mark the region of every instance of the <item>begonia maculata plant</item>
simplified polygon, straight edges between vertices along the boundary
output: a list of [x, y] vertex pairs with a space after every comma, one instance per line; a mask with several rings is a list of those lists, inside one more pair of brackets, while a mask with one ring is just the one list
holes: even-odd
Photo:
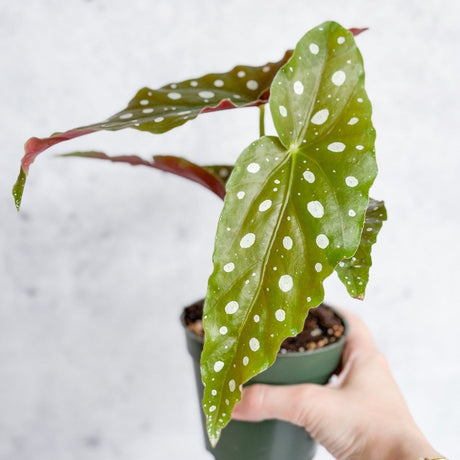
[[[165, 85], [157, 90], [142, 88], [124, 110], [102, 122], [55, 134], [47, 138], [31, 138], [26, 144], [20, 174], [12, 192], [19, 210], [29, 166], [39, 154], [55, 144], [100, 130], [112, 131], [131, 128], [159, 134], [178, 127], [202, 114], [220, 110], [257, 106], [261, 108], [260, 135], [236, 159], [234, 166], [200, 166], [181, 157], [156, 155], [149, 161], [135, 155], [110, 156], [100, 151], [74, 152], [65, 155], [142, 165], [183, 176], [205, 186], [224, 200], [216, 234], [212, 273], [209, 278], [203, 317], [205, 340], [201, 363], [202, 379], [205, 386], [203, 404], [209, 437], [213, 446], [217, 443], [222, 429], [230, 420], [233, 406], [240, 400], [240, 386], [273, 363], [283, 340], [301, 331], [308, 309], [318, 306], [324, 298], [323, 281], [335, 271], [351, 296], [363, 299], [371, 264], [371, 248], [386, 217], [384, 204], [369, 197], [369, 190], [377, 174], [374, 145], [375, 131], [371, 121], [371, 105], [365, 90], [363, 61], [354, 38], [362, 29], [346, 29], [334, 22], [326, 22], [311, 30], [278, 62], [257, 67], [237, 66], [230, 71]], [[268, 103], [277, 136], [264, 136], [263, 106]]]

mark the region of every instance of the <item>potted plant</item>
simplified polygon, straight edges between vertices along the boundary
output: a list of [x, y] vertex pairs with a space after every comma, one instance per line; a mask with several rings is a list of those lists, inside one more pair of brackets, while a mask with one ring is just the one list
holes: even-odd
[[[240, 386], [264, 371], [273, 364], [284, 339], [299, 332], [310, 309], [318, 306], [324, 298], [323, 281], [335, 271], [353, 297], [363, 299], [371, 263], [371, 248], [386, 215], [383, 203], [369, 198], [369, 190], [377, 174], [374, 147], [375, 133], [371, 120], [371, 105], [364, 88], [364, 72], [362, 58], [353, 38], [363, 29], [346, 29], [334, 22], [326, 22], [311, 30], [278, 62], [257, 67], [237, 66], [230, 71], [166, 85], [156, 90], [142, 88], [125, 109], [102, 122], [55, 134], [44, 139], [32, 138], [27, 141], [18, 179], [13, 189], [16, 205], [19, 210], [29, 168], [36, 156], [55, 144], [97, 131], [133, 128], [159, 134], [177, 127], [205, 113], [221, 110], [255, 106], [260, 107], [260, 136], [237, 157], [234, 165], [200, 166], [183, 158], [172, 156], [155, 156], [149, 161], [134, 155], [110, 156], [101, 152], [74, 152], [67, 155], [147, 166], [179, 175], [199, 183], [225, 199], [217, 230], [213, 259], [214, 269], [209, 279], [203, 317], [206, 338], [201, 358], [201, 377], [204, 384], [203, 407], [210, 445], [216, 446], [222, 430], [230, 420], [233, 406], [240, 398]], [[264, 107], [268, 102], [277, 136], [264, 136]]]

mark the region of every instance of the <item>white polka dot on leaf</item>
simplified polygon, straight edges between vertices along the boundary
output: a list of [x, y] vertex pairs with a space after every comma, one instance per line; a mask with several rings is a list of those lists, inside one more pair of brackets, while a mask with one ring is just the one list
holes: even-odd
[[311, 119], [311, 123], [312, 123], [316, 125], [320, 125], [324, 124], [327, 120], [329, 116], [329, 110], [327, 109], [322, 109], [315, 113]]
[[225, 312], [230, 315], [236, 313], [236, 310], [237, 312], [239, 308], [239, 304], [235, 301], [230, 301], [225, 307]]
[[243, 248], [248, 248], [252, 246], [255, 242], [255, 240], [256, 238], [254, 233], [249, 233], [245, 235], [244, 235], [242, 239], [240, 241], [240, 247]]
[[324, 249], [329, 246], [329, 240], [327, 236], [323, 234], [319, 234], [316, 239], [316, 243], [319, 248]]
[[218, 372], [223, 369], [224, 365], [224, 362], [222, 361], [216, 361], [214, 365], [214, 371], [217, 372]]
[[319, 48], [317, 44], [313, 43], [312, 42], [309, 46], [309, 49], [312, 54], [317, 55], [319, 51]]
[[342, 86], [344, 83], [346, 79], [346, 75], [344, 71], [340, 70], [338, 71], [337, 71], [332, 75], [331, 80], [336, 86]]
[[307, 204], [307, 208], [311, 215], [316, 218], [320, 218], [324, 216], [324, 208], [322, 204], [318, 201], [312, 201]]
[[210, 91], [200, 91], [198, 94], [201, 98], [205, 99], [209, 99], [214, 97], [215, 95], [216, 94]]
[[332, 152], [339, 153], [345, 150], [346, 146], [344, 143], [340, 142], [334, 142], [330, 144], [329, 144], [327, 148], [328, 150]]
[[286, 235], [283, 239], [283, 247], [288, 250], [292, 249], [293, 245], [293, 241], [291, 237], [287, 236]]
[[292, 289], [293, 285], [293, 280], [291, 276], [289, 275], [282, 275], [279, 280], [279, 285], [280, 289], [284, 292], [288, 292]]
[[257, 173], [260, 169], [260, 165], [257, 163], [250, 163], [247, 167], [247, 171], [253, 174]]
[[259, 343], [258, 339], [253, 337], [253, 338], [250, 339], [249, 344], [250, 349], [255, 352], [256, 351], [258, 351], [260, 347], [260, 343]]

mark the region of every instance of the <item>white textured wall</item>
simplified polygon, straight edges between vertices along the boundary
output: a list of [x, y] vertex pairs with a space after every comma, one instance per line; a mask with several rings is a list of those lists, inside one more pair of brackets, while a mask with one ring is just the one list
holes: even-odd
[[[350, 307], [364, 317], [389, 360], [416, 419], [433, 444], [452, 459], [460, 457], [459, 254], [460, 248], [458, 120], [459, 116], [458, 1], [288, 0], [258, 1], [168, 0], [55, 0], [0, 2], [0, 110], [1, 116], [0, 201], [0, 460], [127, 460], [209, 458], [202, 445], [191, 369], [178, 320], [181, 306], [204, 295], [220, 201], [198, 186], [152, 170], [87, 161], [54, 158], [53, 153], [80, 148], [100, 148], [112, 153], [180, 153], [198, 162], [230, 162], [257, 134], [257, 111], [252, 109], [208, 115], [162, 137], [133, 131], [96, 134], [53, 148], [33, 165], [21, 212], [17, 215], [10, 195], [25, 140], [32, 135], [42, 136], [102, 119], [120, 109], [144, 85], [156, 86], [213, 71], [224, 71], [239, 63], [259, 64], [280, 58], [307, 30], [325, 20], [334, 19], [349, 27], [369, 26], [371, 30], [358, 38], [367, 68], [367, 89], [373, 102], [380, 174], [372, 195], [387, 202], [389, 217], [374, 253], [375, 265], [365, 304], [349, 299], [335, 278], [328, 283], [330, 302]], [[317, 458], [331, 458], [323, 451]]]

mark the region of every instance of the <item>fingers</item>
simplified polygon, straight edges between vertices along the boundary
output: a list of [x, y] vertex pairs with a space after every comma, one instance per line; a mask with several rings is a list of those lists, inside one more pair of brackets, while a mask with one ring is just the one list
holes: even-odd
[[[236, 405], [232, 416], [234, 419], [255, 422], [270, 419], [278, 419], [290, 422], [304, 427], [310, 430], [317, 422], [318, 417], [326, 417], [332, 411], [330, 403], [340, 397], [333, 386], [324, 386], [309, 384], [278, 386], [256, 384], [247, 387], [243, 390], [241, 401]], [[376, 351], [376, 345], [367, 327], [356, 315], [341, 309], [337, 309], [343, 316], [348, 324], [348, 334], [342, 361], [344, 368], [350, 368], [352, 361], [348, 362], [352, 356], [365, 356]], [[345, 370], [340, 377], [341, 381], [347, 376]]]
[[320, 407], [329, 389], [317, 385], [309, 384], [278, 386], [255, 384], [245, 388], [242, 393], [242, 399], [235, 407], [232, 416], [235, 420], [250, 421], [254, 422], [271, 419], [277, 419], [287, 421], [300, 426], [307, 427], [312, 424], [314, 416], [318, 412], [315, 407]]

